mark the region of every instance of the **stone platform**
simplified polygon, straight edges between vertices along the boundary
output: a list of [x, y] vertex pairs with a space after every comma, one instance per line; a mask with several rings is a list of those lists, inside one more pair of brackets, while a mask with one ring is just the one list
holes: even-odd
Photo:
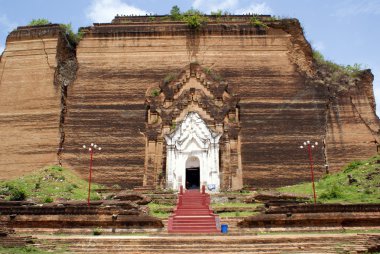
[[50, 231], [66, 229], [101, 228], [113, 230], [118, 229], [136, 229], [163, 228], [162, 221], [156, 218], [147, 215], [148, 211], [147, 207], [138, 205], [130, 201], [103, 200], [103, 201], [91, 201], [89, 207], [86, 202], [66, 202], [50, 204], [37, 204], [29, 202], [8, 202], [4, 201], [0, 202], [0, 221], [6, 226], [12, 228], [17, 232], [21, 229], [33, 229], [38, 231], [38, 229], [50, 229]]
[[357, 253], [370, 253], [380, 250], [380, 234], [289, 234], [285, 235], [249, 236], [211, 236], [203, 235], [199, 236], [193, 235], [172, 235], [155, 237], [153, 236], [46, 236], [37, 236], [40, 243], [35, 245], [40, 247], [49, 246], [45, 249], [55, 250], [50, 247], [54, 245], [56, 249], [64, 245], [67, 253], [127, 253], [131, 254], [146, 253], [200, 253], [242, 253], [264, 253], [269, 254], [292, 253]]
[[309, 228], [312, 227], [316, 229], [326, 227], [346, 228], [353, 227], [380, 227], [380, 204], [353, 204], [349, 205], [337, 204], [303, 204], [305, 205], [287, 206], [277, 207], [271, 208], [264, 213], [258, 215], [245, 218], [237, 224], [238, 226], [244, 228], [270, 228], [305, 227]]

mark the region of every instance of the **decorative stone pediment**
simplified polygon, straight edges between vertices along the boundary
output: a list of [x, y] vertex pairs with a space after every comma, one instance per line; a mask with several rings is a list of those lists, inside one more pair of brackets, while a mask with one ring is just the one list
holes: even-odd
[[215, 130], [217, 125], [236, 126], [238, 124], [237, 117], [237, 111], [239, 99], [232, 89], [226, 81], [221, 81], [219, 76], [207, 69], [201, 67], [197, 64], [191, 64], [188, 68], [184, 69], [177, 77], [170, 81], [163, 82], [157, 87], [152, 89], [147, 92], [146, 103], [148, 111], [147, 135], [150, 140], [155, 140], [167, 132], [163, 131], [164, 126], [172, 126], [183, 120], [186, 115], [190, 112], [197, 112], [206, 123], [210, 127]]
[[222, 134], [215, 133], [209, 129], [204, 121], [200, 118], [199, 114], [190, 111], [187, 115], [184, 121], [180, 125], [174, 132], [164, 137], [168, 146], [174, 146], [179, 151], [183, 151], [190, 148], [188, 147], [192, 144], [196, 144], [199, 149], [208, 149], [210, 146], [210, 144], [217, 144]]
[[[237, 186], [241, 186], [240, 153], [239, 134], [240, 130], [239, 113], [239, 99], [231, 85], [210, 69], [204, 68], [197, 64], [190, 64], [177, 75], [168, 75], [163, 82], [147, 91], [146, 96], [147, 117], [146, 130], [146, 152], [144, 185], [157, 185], [161, 175], [165, 175], [164, 183], [167, 188], [178, 189], [180, 185], [186, 185], [186, 162], [193, 159], [199, 162], [199, 170], [201, 184], [210, 184], [215, 186], [215, 191], [219, 190], [221, 179], [227, 189], [232, 187], [232, 178], [240, 179]], [[221, 167], [223, 175], [218, 171]], [[219, 163], [219, 158], [223, 159]]]

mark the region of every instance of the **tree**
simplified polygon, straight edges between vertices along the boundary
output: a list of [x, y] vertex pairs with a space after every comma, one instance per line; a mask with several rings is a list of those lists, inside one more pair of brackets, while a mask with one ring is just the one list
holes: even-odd
[[182, 17], [180, 9], [177, 5], [174, 5], [171, 10], [170, 13], [172, 21], [173, 20], [177, 21], [182, 20], [183, 17]]

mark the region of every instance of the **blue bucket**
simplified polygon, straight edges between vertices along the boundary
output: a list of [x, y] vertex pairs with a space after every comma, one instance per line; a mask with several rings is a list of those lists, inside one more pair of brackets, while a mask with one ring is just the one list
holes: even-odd
[[222, 224], [221, 227], [221, 232], [225, 234], [229, 233], [228, 232], [228, 225], [226, 224]]

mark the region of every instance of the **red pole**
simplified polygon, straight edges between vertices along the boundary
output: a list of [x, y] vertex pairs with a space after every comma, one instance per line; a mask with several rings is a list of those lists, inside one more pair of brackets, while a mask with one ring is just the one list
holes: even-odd
[[90, 196], [91, 186], [92, 170], [93, 153], [93, 148], [91, 146], [90, 151], [90, 161], [89, 176], [89, 181], [88, 196], [88, 208], [90, 205]]
[[313, 164], [312, 153], [311, 148], [311, 144], [308, 144], [308, 151], [309, 155], [310, 167], [311, 171], [312, 183], [313, 191], [314, 199], [314, 203], [316, 206], [316, 197], [315, 186], [314, 181]]

